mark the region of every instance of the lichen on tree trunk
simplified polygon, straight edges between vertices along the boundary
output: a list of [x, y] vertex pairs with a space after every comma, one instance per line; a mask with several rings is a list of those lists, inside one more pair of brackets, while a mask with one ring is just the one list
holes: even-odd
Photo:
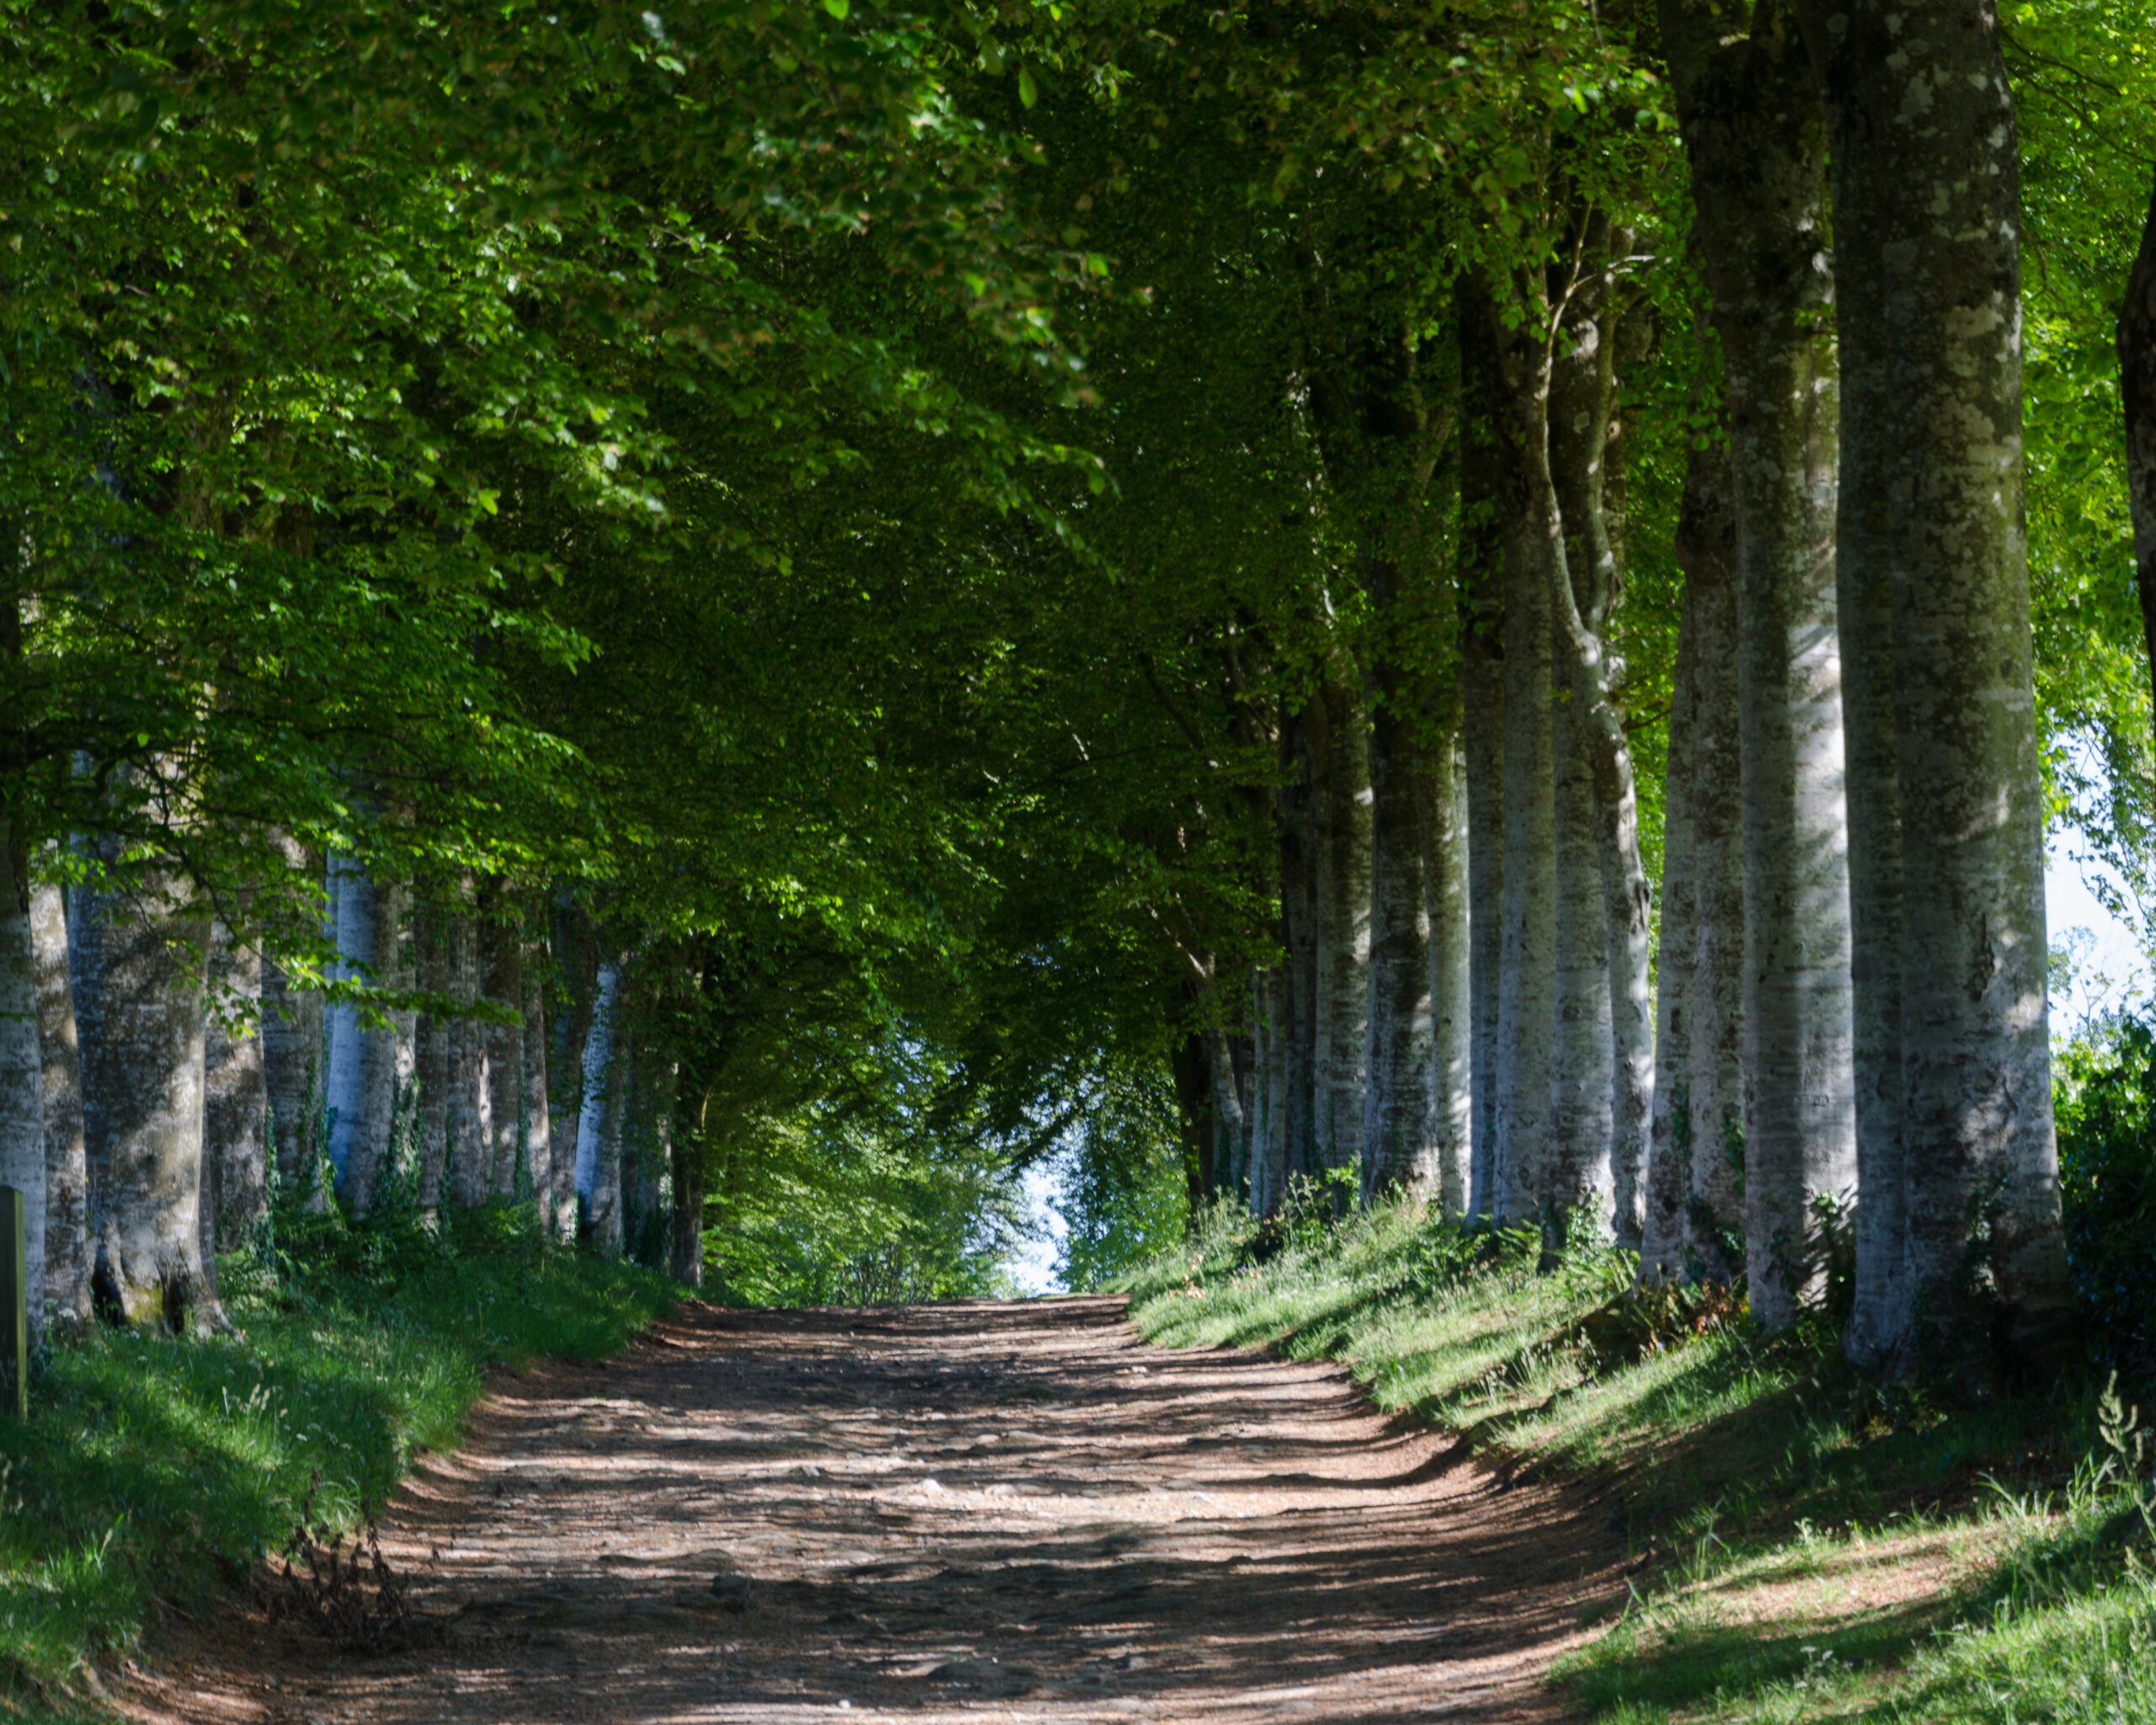
[[[70, 927], [71, 972], [80, 1036], [90, 1203], [94, 1227], [92, 1284], [95, 1300], [109, 1316], [132, 1325], [201, 1332], [226, 1327], [200, 1251], [200, 1202], [204, 1128], [204, 1014], [202, 964], [209, 924], [188, 882], [168, 868], [152, 865], [115, 879], [115, 890], [74, 894]], [[117, 847], [106, 846], [108, 866], [116, 860]]]
[[1833, 574], [1838, 413], [1830, 264], [1826, 254], [1824, 119], [1813, 77], [1791, 19], [1777, 0], [1702, 8], [1667, 0], [1662, 12], [1698, 211], [1691, 242], [1709, 286], [1724, 359], [1737, 536], [1738, 663], [1744, 860], [1744, 1232], [1751, 1311], [1771, 1331], [1792, 1322], [1811, 1272], [1806, 1236], [1813, 1201], [1851, 1192], [1855, 1177], [1855, 1115], [1851, 1058], [1850, 956], [1840, 670]]
[[[2017, 140], [1995, 13], [1979, 0], [1799, 0], [1797, 10], [1827, 93], [1844, 379], [1838, 545], [1840, 614], [1844, 622], [1860, 1115], [1860, 1278], [1849, 1345], [1860, 1356], [1988, 1381], [2001, 1369], [2055, 1373], [2073, 1324], [2060, 1215], [2050, 1079], [2042, 829], [2024, 521]], [[1866, 1094], [1894, 1087], [1889, 1017], [1898, 1019], [1898, 1168], [1864, 1117]], [[1884, 866], [1899, 847], [1898, 928]], [[1889, 1187], [1901, 1194], [1903, 1241], [1896, 1251]]]

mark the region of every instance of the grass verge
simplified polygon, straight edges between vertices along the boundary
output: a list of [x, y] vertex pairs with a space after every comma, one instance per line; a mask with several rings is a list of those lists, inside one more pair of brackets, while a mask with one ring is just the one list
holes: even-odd
[[1381, 1407], [1415, 1411], [1523, 1468], [1558, 1467], [1601, 1486], [1641, 1567], [1627, 1606], [1556, 1674], [1596, 1717], [1621, 1722], [1915, 1721], [1996, 1725], [2156, 1725], [2156, 1503], [2149, 1448], [2130, 1410], [2085, 1380], [2068, 1381], [2047, 1394], [1961, 1406], [1937, 1389], [1890, 1385], [1848, 1367], [1823, 1316], [1770, 1340], [1753, 1328], [1741, 1306], [1701, 1292], [1633, 1296], [1628, 1254], [1577, 1247], [1545, 1274], [1532, 1235], [1475, 1233], [1392, 1207], [1341, 1222], [1292, 1221], [1261, 1242], [1248, 1218], [1225, 1207], [1207, 1215], [1187, 1246], [1123, 1278], [1134, 1323], [1165, 1346], [1268, 1345], [1290, 1357], [1343, 1359]]
[[520, 1368], [538, 1357], [600, 1358], [618, 1350], [683, 1291], [648, 1272], [547, 1247], [519, 1216], [497, 1210], [446, 1216], [441, 1238], [409, 1223], [350, 1229], [334, 1217], [280, 1217], [278, 1248], [220, 1260], [230, 1336], [190, 1339], [104, 1330], [47, 1352], [33, 1375], [31, 1420], [0, 1419], [0, 1704], [24, 1719], [93, 1717], [94, 1665], [135, 1649], [161, 1610], [197, 1610], [284, 1543], [311, 1492], [314, 1521], [347, 1527], [390, 1493], [418, 1450], [453, 1445], [493, 1364]]

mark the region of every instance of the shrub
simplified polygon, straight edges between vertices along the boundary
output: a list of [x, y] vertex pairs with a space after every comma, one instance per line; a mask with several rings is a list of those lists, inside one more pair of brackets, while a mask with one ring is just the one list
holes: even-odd
[[2127, 1015], [2098, 1033], [2063, 1048], [2056, 1062], [2055, 1090], [2063, 1214], [2073, 1283], [2093, 1362], [2143, 1393], [2156, 1387], [2156, 1028], [2141, 1018]]

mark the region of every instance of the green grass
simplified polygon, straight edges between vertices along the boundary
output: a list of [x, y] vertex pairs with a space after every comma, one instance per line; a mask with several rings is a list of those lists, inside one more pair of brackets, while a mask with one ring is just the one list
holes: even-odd
[[1737, 1308], [1696, 1293], [1644, 1300], [1629, 1294], [1632, 1260], [1607, 1248], [1577, 1247], [1554, 1274], [1538, 1273], [1539, 1243], [1529, 1234], [1473, 1236], [1395, 1207], [1331, 1226], [1292, 1221], [1267, 1262], [1253, 1263], [1251, 1224], [1225, 1207], [1204, 1217], [1188, 1244], [1123, 1279], [1140, 1332], [1165, 1346], [1268, 1345], [1291, 1357], [1342, 1359], [1383, 1408], [1412, 1409], [1516, 1464], [1590, 1477], [1617, 1503], [1631, 1551], [1649, 1560], [1625, 1608], [1556, 1674], [1596, 1717], [1623, 1722], [1869, 1720], [2156, 1725], [2156, 1505], [2148, 1451], [2119, 1408], [2100, 1418], [2100, 1385], [2073, 1378], [2047, 1393], [1962, 1406], [1938, 1386], [1892, 1386], [1847, 1366], [1823, 1315], [1769, 1340]]
[[541, 1246], [535, 1230], [497, 1210], [449, 1216], [442, 1241], [408, 1225], [385, 1231], [348, 1229], [332, 1218], [284, 1218], [280, 1252], [224, 1258], [220, 1271], [234, 1335], [196, 1340], [105, 1330], [49, 1351], [34, 1373], [29, 1424], [0, 1418], [0, 1706], [24, 1717], [89, 1717], [84, 1669], [136, 1647], [165, 1607], [195, 1610], [284, 1543], [311, 1491], [315, 1521], [347, 1526], [388, 1494], [418, 1451], [453, 1445], [493, 1364], [520, 1368], [539, 1357], [600, 1358], [618, 1350], [682, 1291], [648, 1272]]

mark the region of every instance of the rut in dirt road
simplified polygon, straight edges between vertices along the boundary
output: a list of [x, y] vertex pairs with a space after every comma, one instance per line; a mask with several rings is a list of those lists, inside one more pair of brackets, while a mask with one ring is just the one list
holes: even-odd
[[1141, 1343], [1109, 1299], [749, 1314], [690, 1307], [611, 1365], [548, 1367], [501, 1385], [483, 1406], [464, 1450], [424, 1462], [383, 1524], [390, 1562], [413, 1575], [418, 1608], [450, 1626], [440, 1643], [387, 1657], [334, 1655], [298, 1625], [259, 1621], [205, 1632], [136, 1691], [143, 1715], [295, 1725], [551, 1725], [551, 1722], [907, 1720], [1542, 1720], [1566, 1717], [1540, 1674], [1617, 1587], [1614, 1546], [1579, 1496], [1540, 1485], [1508, 1490], [1433, 1432], [1374, 1414], [1341, 1370], [1239, 1352], [1166, 1353]]

